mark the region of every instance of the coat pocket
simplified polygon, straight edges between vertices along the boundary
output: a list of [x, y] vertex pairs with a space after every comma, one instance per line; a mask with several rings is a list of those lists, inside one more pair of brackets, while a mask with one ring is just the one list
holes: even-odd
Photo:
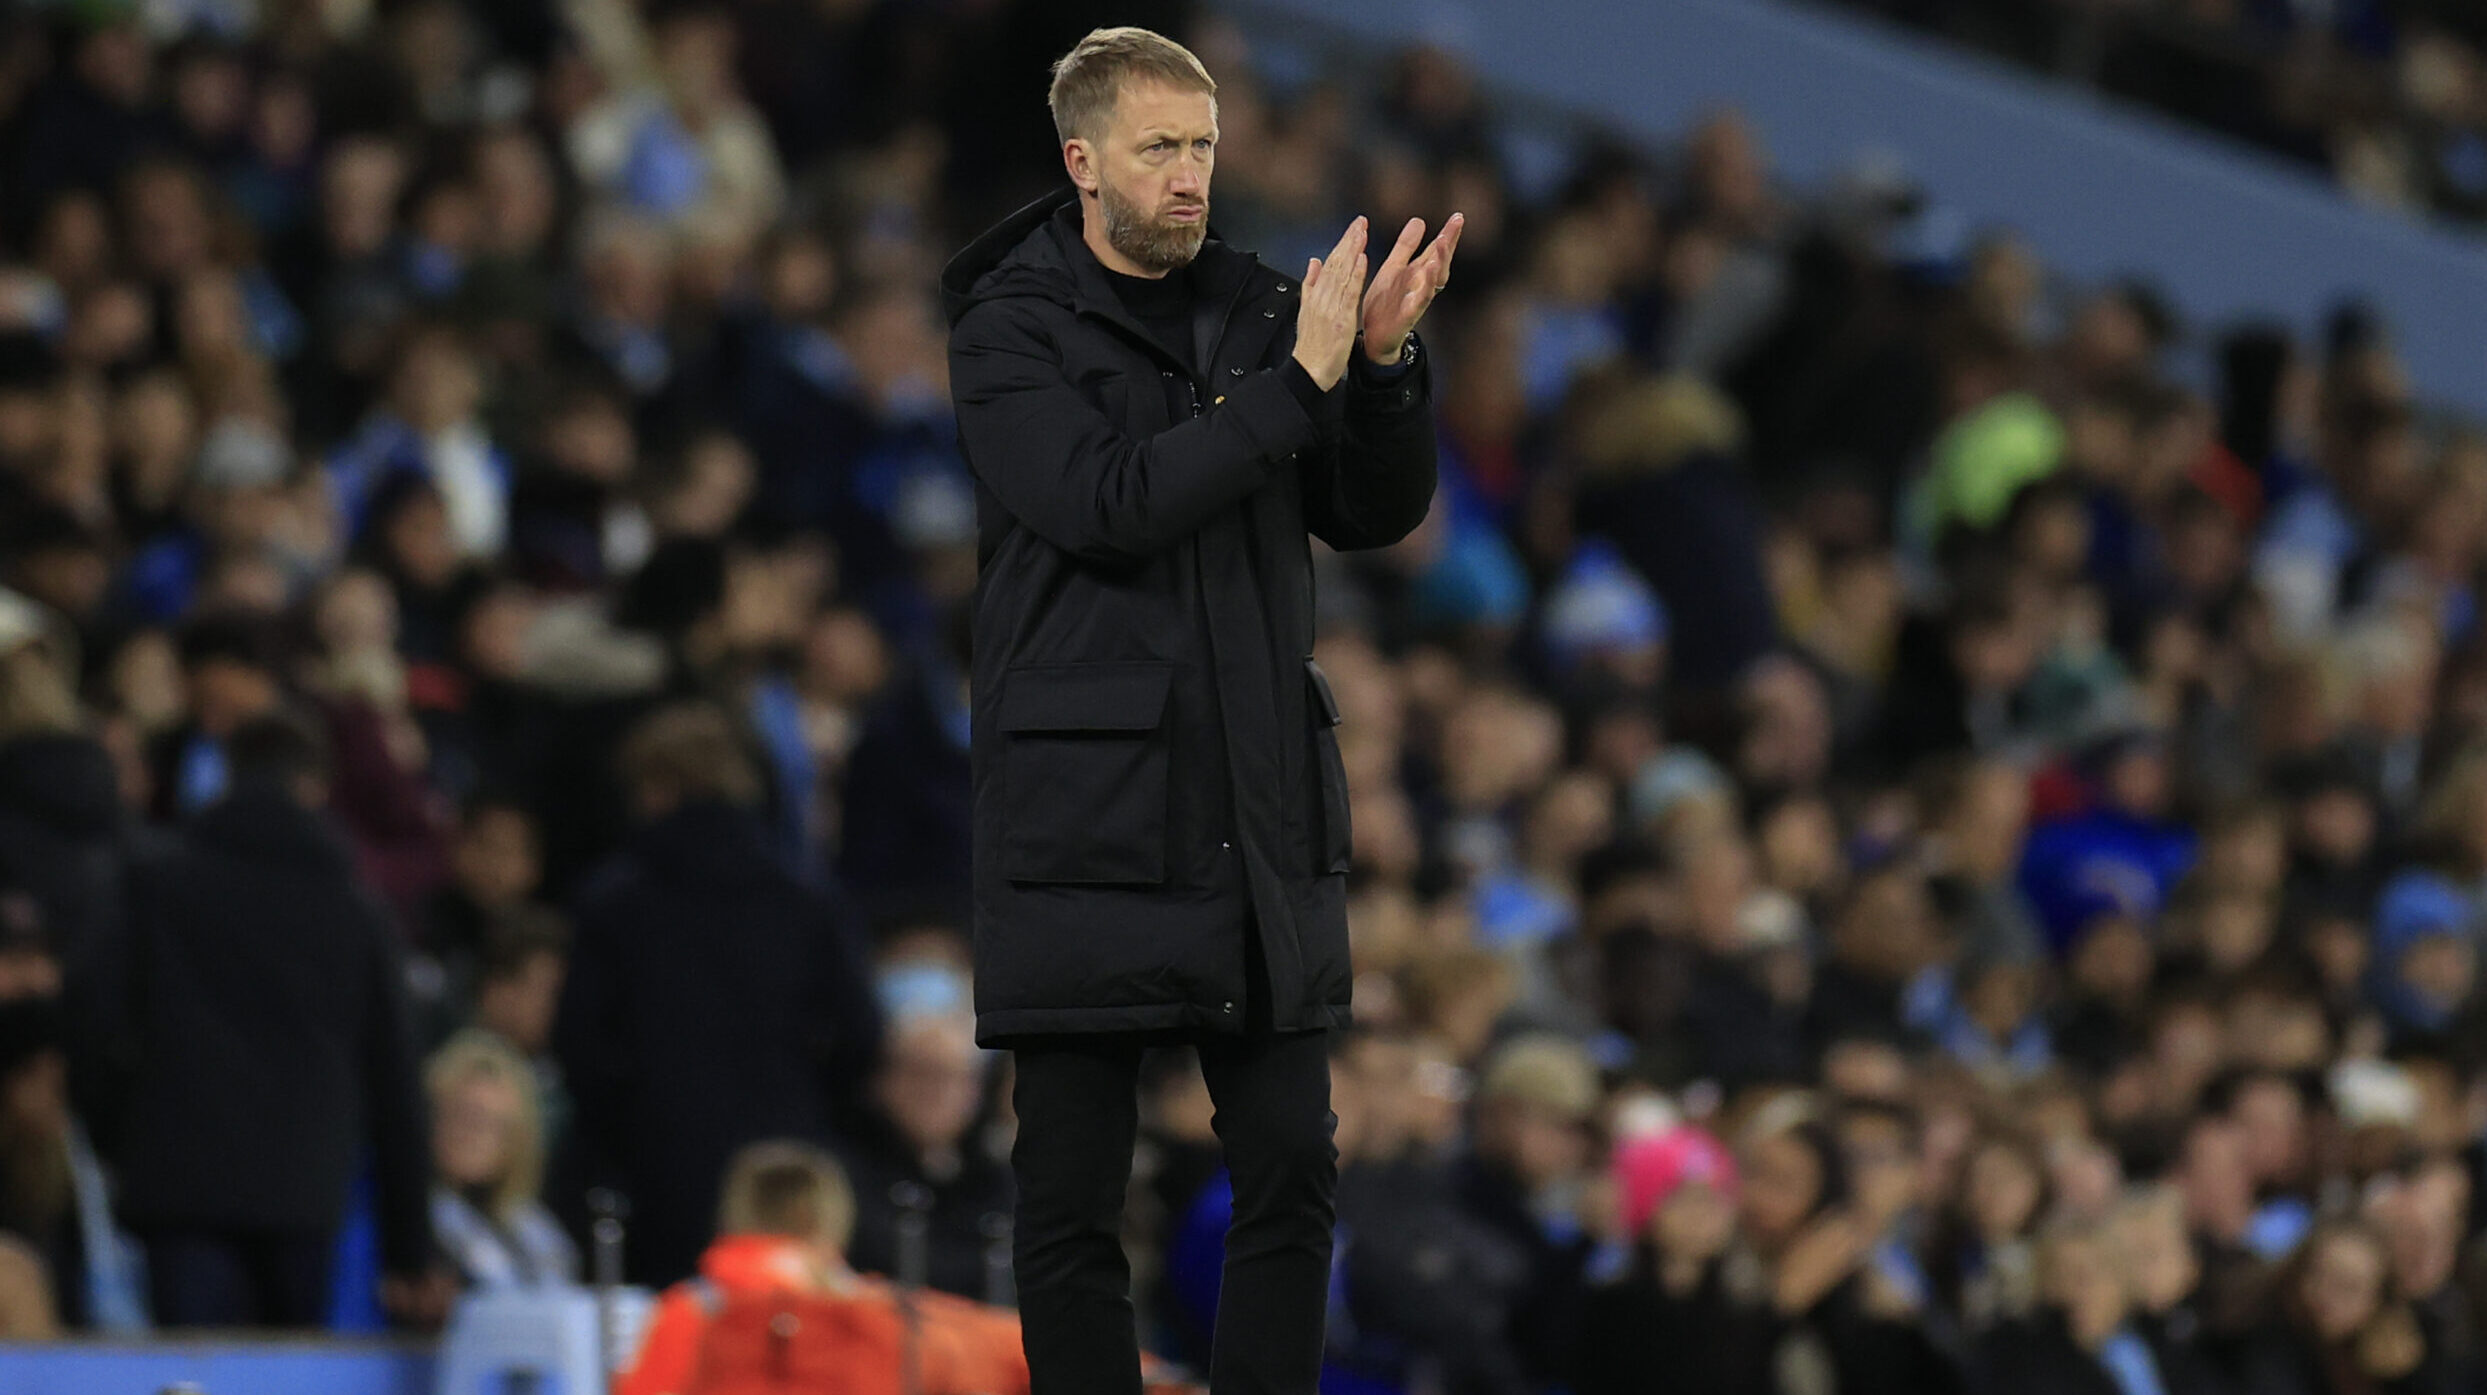
[[997, 722], [1003, 738], [1001, 871], [1006, 880], [1031, 883], [1154, 885], [1166, 882], [1170, 734], [1164, 721], [1175, 665], [1162, 660], [1014, 666], [1005, 675]]
[[1322, 821], [1316, 869], [1317, 874], [1346, 873], [1352, 867], [1352, 834], [1346, 776], [1336, 730], [1344, 720], [1325, 674], [1311, 658], [1305, 660], [1313, 716], [1322, 802]]

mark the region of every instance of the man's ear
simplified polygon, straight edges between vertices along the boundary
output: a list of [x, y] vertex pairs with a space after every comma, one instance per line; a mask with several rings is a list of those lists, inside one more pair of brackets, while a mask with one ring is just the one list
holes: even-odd
[[1066, 171], [1074, 184], [1085, 194], [1096, 194], [1100, 185], [1093, 150], [1083, 138], [1074, 138], [1064, 143], [1063, 154]]

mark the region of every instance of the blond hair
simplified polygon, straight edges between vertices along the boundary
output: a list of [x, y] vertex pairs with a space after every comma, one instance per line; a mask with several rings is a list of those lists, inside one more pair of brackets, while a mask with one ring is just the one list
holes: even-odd
[[659, 710], [635, 729], [623, 743], [619, 761], [624, 781], [635, 794], [661, 793], [686, 801], [713, 800], [743, 807], [758, 803], [762, 796], [761, 777], [731, 717], [722, 709], [704, 702], [686, 702]]
[[490, 1212], [496, 1219], [507, 1220], [540, 1192], [545, 1164], [545, 1145], [540, 1094], [531, 1067], [512, 1045], [488, 1031], [470, 1028], [457, 1033], [433, 1055], [426, 1068], [425, 1084], [436, 1114], [453, 1091], [475, 1080], [509, 1087], [518, 1102], [518, 1119], [502, 1175], [491, 1189]]
[[1604, 479], [1662, 471], [1699, 452], [1735, 453], [1741, 449], [1748, 433], [1742, 410], [1727, 394], [1701, 377], [1682, 373], [1594, 382], [1583, 390], [1576, 452], [1583, 474], [1591, 478]]
[[744, 1148], [731, 1163], [720, 1208], [719, 1227], [723, 1235], [771, 1235], [803, 1240], [825, 1240], [843, 1250], [852, 1233], [856, 1207], [850, 1183], [836, 1159], [813, 1145], [791, 1141], [766, 1141]]
[[1099, 139], [1126, 84], [1154, 82], [1215, 97], [1216, 84], [1198, 58], [1185, 46], [1145, 28], [1125, 26], [1092, 30], [1053, 66], [1048, 103], [1061, 141]]

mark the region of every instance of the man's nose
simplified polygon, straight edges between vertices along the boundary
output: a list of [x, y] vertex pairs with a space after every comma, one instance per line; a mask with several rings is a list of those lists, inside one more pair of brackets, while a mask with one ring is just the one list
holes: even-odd
[[1169, 185], [1170, 191], [1178, 194], [1197, 195], [1205, 188], [1207, 173], [1204, 157], [1188, 154], [1180, 160], [1170, 176]]

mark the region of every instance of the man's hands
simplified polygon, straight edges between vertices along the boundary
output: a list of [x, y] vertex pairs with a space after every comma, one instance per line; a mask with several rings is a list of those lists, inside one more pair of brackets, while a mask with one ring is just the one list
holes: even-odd
[[1354, 219], [1327, 259], [1312, 258], [1303, 279], [1294, 358], [1325, 393], [1336, 385], [1345, 372], [1357, 332], [1360, 296], [1366, 277], [1366, 218]]
[[1376, 363], [1389, 364], [1400, 359], [1406, 340], [1437, 295], [1448, 283], [1453, 256], [1464, 228], [1464, 215], [1454, 212], [1432, 244], [1420, 256], [1414, 255], [1426, 228], [1422, 218], [1410, 219], [1366, 292], [1361, 312], [1366, 355]]
[[1454, 213], [1430, 246], [1416, 254], [1426, 228], [1423, 219], [1411, 219], [1367, 287], [1367, 219], [1355, 218], [1327, 258], [1312, 258], [1302, 281], [1303, 301], [1299, 312], [1295, 359], [1325, 393], [1342, 378], [1360, 328], [1369, 359], [1387, 365], [1401, 359], [1407, 339], [1449, 279], [1452, 262], [1464, 225], [1464, 215]]

